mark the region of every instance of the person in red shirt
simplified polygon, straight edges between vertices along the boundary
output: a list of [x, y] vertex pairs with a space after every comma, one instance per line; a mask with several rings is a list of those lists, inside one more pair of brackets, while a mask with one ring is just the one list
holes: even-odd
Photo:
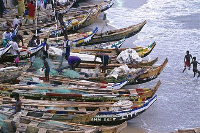
[[34, 23], [35, 17], [35, 8], [36, 8], [32, 0], [31, 3], [27, 3], [28, 13], [27, 18], [25, 23], [26, 23], [28, 18], [28, 20], [31, 19], [32, 19]]

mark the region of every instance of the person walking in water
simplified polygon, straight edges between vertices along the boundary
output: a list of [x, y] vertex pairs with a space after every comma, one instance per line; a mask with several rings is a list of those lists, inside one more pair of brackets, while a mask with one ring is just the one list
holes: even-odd
[[198, 78], [200, 76], [200, 72], [197, 68], [197, 64], [200, 64], [200, 63], [196, 61], [196, 57], [193, 57], [193, 61], [190, 63], [193, 64], [193, 68], [194, 76], [194, 78], [197, 72], [198, 74]]
[[191, 65], [190, 62], [190, 57], [192, 60], [192, 55], [188, 53], [190, 52], [188, 51], [186, 51], [186, 54], [184, 58], [184, 65], [185, 63], [183, 73], [186, 69], [186, 67], [189, 67], [188, 70], [190, 70], [190, 65]]

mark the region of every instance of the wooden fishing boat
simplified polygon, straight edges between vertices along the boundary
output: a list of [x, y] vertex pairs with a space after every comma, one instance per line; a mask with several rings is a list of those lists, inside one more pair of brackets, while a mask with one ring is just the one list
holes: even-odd
[[[71, 52], [76, 53], [85, 53], [96, 54], [98, 52], [103, 52], [108, 54], [109, 55], [115, 55], [117, 54], [117, 50], [116, 52], [115, 47], [113, 47], [109, 49], [104, 49], [104, 46], [103, 49], [96, 49], [98, 48], [94, 49], [76, 49], [78, 48], [74, 49], [71, 49]], [[156, 44], [154, 41], [153, 43], [146, 47], [141, 47], [137, 46], [136, 48], [130, 48], [135, 50], [136, 50], [136, 51], [139, 55], [141, 57], [147, 57], [145, 56], [149, 55], [156, 45]], [[119, 50], [120, 52], [127, 49], [129, 48], [119, 48]], [[120, 43], [119, 41], [118, 43]]]
[[108, 76], [106, 77], [94, 77], [84, 78], [91, 81], [95, 81], [112, 82], [126, 82], [128, 84], [139, 84], [147, 82], [152, 80], [156, 78], [157, 78], [157, 76], [161, 73], [168, 61], [168, 59], [165, 59], [165, 60], [162, 65], [155, 67], [144, 67], [139, 69], [135, 72], [133, 73], [123, 74], [119, 76], [116, 78]]
[[[22, 101], [22, 108], [44, 111], [51, 113], [60, 114], [65, 114], [71, 112], [83, 112], [96, 110], [98, 107], [100, 110], [96, 116], [91, 119], [90, 124], [101, 124], [99, 125], [106, 124], [117, 124], [132, 119], [146, 110], [156, 101], [157, 97], [156, 95], [151, 98], [145, 101], [132, 102], [130, 101], [120, 101], [113, 104], [108, 102], [65, 102], [57, 101], [55, 102], [51, 101], [33, 100], [21, 99]], [[3, 102], [4, 106], [10, 106], [4, 102]], [[6, 102], [9, 103], [9, 101]]]
[[[28, 38], [26, 37], [31, 36], [35, 33], [36, 28], [39, 32], [38, 33], [38, 34], [40, 37], [41, 38], [49, 37], [51, 31], [54, 31], [58, 33], [60, 32], [60, 30], [56, 30], [56, 27], [60, 28], [60, 25], [56, 26], [55, 27], [56, 23], [54, 22], [48, 22], [44, 24], [39, 25], [41, 24], [39, 24], [37, 25], [37, 29], [35, 25], [29, 27], [25, 26], [20, 27], [20, 32], [23, 32], [21, 33], [26, 34], [25, 37]], [[74, 31], [78, 29], [87, 19], [91, 13], [89, 11], [89, 13], [81, 15], [75, 17], [67, 18], [66, 19], [65, 18], [66, 24], [68, 31], [72, 30]], [[41, 32], [44, 31], [46, 32]]]
[[91, 8], [91, 12], [87, 20], [88, 21], [86, 21], [79, 27], [82, 28], [86, 27], [90, 25], [96, 21], [101, 12], [102, 7], [96, 6], [98, 7], [96, 7], [92, 9]]
[[127, 38], [128, 38], [135, 35], [136, 34], [141, 30], [146, 23], [146, 20], [141, 23], [134, 25], [132, 25], [128, 27], [120, 29], [108, 31], [100, 34], [96, 34], [91, 41], [92, 42], [88, 42], [87, 44], [84, 45], [89, 45], [102, 43], [114, 41], [117, 41], [124, 38], [124, 37]]
[[[58, 114], [53, 114], [45, 112], [39, 111], [32, 111], [26, 110], [22, 111], [22, 116], [29, 116], [33, 117], [40, 118], [47, 120], [53, 120], [67, 122], [74, 123], [85, 124], [89, 123], [92, 118], [99, 112], [99, 109], [94, 110], [96, 111], [87, 112], [83, 114], [84, 113], [79, 113], [63, 114], [64, 115]], [[8, 110], [13, 110], [14, 108], [9, 106], [5, 106], [1, 108], [1, 110], [5, 110], [10, 111]]]
[[[88, 9], [95, 8], [93, 7], [100, 6], [101, 8], [101, 12], [103, 12], [107, 10], [113, 6], [114, 2], [113, 0], [106, 0], [108, 1], [104, 1], [98, 4], [91, 5], [81, 6], [74, 10]], [[70, 9], [73, 10], [73, 9], [74, 8]]]
[[72, 30], [70, 31], [75, 31], [81, 28], [82, 28], [82, 27], [84, 24], [89, 18], [92, 13], [92, 10], [90, 11], [86, 14], [75, 17], [69, 18], [64, 18], [63, 20], [68, 23], [67, 28], [68, 32], [69, 31]]
[[[54, 85], [67, 85], [68, 87], [69, 83], [71, 85], [77, 85], [75, 86], [79, 88], [79, 87], [84, 86], [85, 88], [88, 87], [102, 88], [103, 87], [106, 89], [119, 89], [124, 86], [127, 82], [127, 81], [122, 82], [118, 83], [116, 81], [116, 83], [100, 82], [102, 83], [97, 82], [93, 82], [85, 80], [80, 80], [67, 78], [63, 76], [50, 76], [50, 83]], [[23, 77], [32, 77], [39, 78], [41, 80], [45, 80], [45, 78], [40, 76], [41, 75], [38, 75], [30, 73], [25, 73], [24, 72]], [[31, 85], [31, 83], [30, 83], [26, 85]], [[35, 83], [36, 82], [32, 83], [35, 84]]]
[[[21, 132], [40, 133], [48, 133], [53, 132], [66, 133], [86, 133], [84, 132], [91, 133], [120, 133], [126, 128], [127, 124], [127, 122], [125, 122], [119, 125], [113, 126], [108, 126], [110, 127], [104, 126], [97, 126], [78, 124], [74, 123], [62, 122], [46, 120], [41, 118], [37, 118], [29, 116], [21, 116], [20, 119], [20, 124], [19, 122], [15, 123], [16, 128], [17, 126], [16, 132]], [[12, 130], [11, 121], [12, 120], [4, 120], [5, 127], [8, 129], [9, 129], [10, 133], [15, 132]], [[10, 113], [2, 112], [1, 113], [8, 116], [9, 114]]]
[[[131, 68], [138, 68], [147, 66], [151, 66], [156, 62], [158, 61], [158, 57], [154, 59], [149, 61], [143, 60], [140, 62], [134, 64], [134, 63], [127, 64], [128, 67]], [[83, 63], [80, 63], [79, 68], [94, 69], [96, 69], [97, 65], [98, 64], [101, 62], [97, 62], [91, 61], [93, 62], [87, 61], [82, 60]], [[107, 69], [114, 69], [115, 67], [119, 67], [123, 65], [124, 64], [120, 64], [115, 61], [116, 62], [112, 61], [111, 60], [111, 64], [108, 64], [106, 68]]]
[[[23, 49], [20, 49], [20, 60], [26, 59], [35, 55], [45, 46], [42, 44], [39, 45], [35, 47], [28, 47], [28, 49], [24, 48], [26, 49], [21, 48]], [[5, 55], [1, 57], [1, 61], [0, 62], [13, 62], [14, 60], [14, 55], [13, 55], [9, 53], [5, 54]]]
[[[72, 44], [70, 44], [74, 46], [83, 44], [91, 40], [93, 36], [97, 33], [98, 29], [97, 27], [92, 31], [91, 31], [83, 33], [77, 33], [68, 35], [68, 37]], [[50, 37], [48, 40], [51, 45], [52, 46], [56, 46], [54, 47], [58, 46], [63, 43], [64, 37], [65, 36], [62, 36], [56, 37], [55, 34], [56, 36], [59, 31], [61, 34], [59, 35], [63, 34], [61, 33], [63, 31], [59, 30], [56, 30], [58, 31], [52, 31], [50, 35], [51, 39]]]
[[159, 80], [155, 87], [151, 88], [123, 89], [116, 90], [108, 89], [110, 90], [102, 89], [97, 89], [91, 88], [85, 89], [84, 87], [80, 88], [69, 88], [69, 87], [62, 89], [55, 89], [60, 87], [54, 87], [49, 88], [45, 87], [29, 86], [23, 86], [17, 85], [19, 86], [12, 86], [11, 84], [9, 89], [9, 85], [1, 85], [1, 89], [0, 94], [4, 96], [11, 96], [17, 93], [22, 97], [26, 99], [30, 99], [41, 100], [39, 99], [48, 100], [67, 100], [82, 101], [95, 102], [93, 101], [101, 102], [105, 102], [112, 101], [112, 102], [125, 99], [127, 100], [134, 101], [138, 101], [142, 100], [143, 101], [148, 99], [152, 97], [155, 93], [159, 87], [161, 83]]
[[[51, 38], [49, 39], [50, 41], [49, 56], [54, 58], [55, 57], [60, 57], [62, 54], [62, 50], [58, 48], [63, 48], [63, 41], [59, 40], [64, 37], [58, 37], [58, 43], [54, 37], [55, 41], [55, 42], [51, 40]], [[70, 42], [72, 47], [71, 48], [72, 51], [73, 51], [78, 47], [73, 47], [76, 46], [78, 44], [82, 43], [83, 46], [85, 41], [90, 41], [93, 35], [95, 34], [96, 30], [96, 29], [91, 33], [90, 31], [85, 37], [79, 38], [81, 39], [74, 40]], [[82, 57], [80, 58], [84, 61], [88, 61], [93, 62], [95, 57], [94, 54], [95, 53], [87, 52], [80, 52], [80, 54], [76, 53], [78, 52], [71, 52], [72, 57], [73, 56], [77, 56]], [[104, 47], [115, 47], [113, 46], [121, 47], [121, 46], [125, 40], [124, 38], [123, 40], [121, 40], [115, 43], [111, 44], [107, 46]], [[116, 57], [116, 53], [115, 55], [110, 55], [114, 61]], [[96, 63], [99, 62], [101, 62], [100, 58], [97, 58]], [[73, 35], [78, 37], [79, 35], [79, 33], [75, 34], [71, 34]], [[80, 34], [80, 37], [84, 35], [85, 34]], [[69, 37], [70, 41], [71, 39], [71, 35]], [[55, 44], [56, 41], [57, 43]], [[54, 63], [56, 63], [55, 61]]]
[[7, 82], [11, 82], [15, 80], [24, 72], [28, 69], [29, 65], [25, 65], [27, 66], [16, 67], [12, 67], [0, 68], [0, 82], [3, 83]]

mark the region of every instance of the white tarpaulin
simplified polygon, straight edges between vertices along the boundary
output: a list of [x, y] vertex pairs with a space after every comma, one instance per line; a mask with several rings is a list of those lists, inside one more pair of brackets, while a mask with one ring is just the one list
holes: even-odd
[[[81, 60], [86, 61], [94, 61], [95, 55], [84, 54], [74, 53], [70, 53], [70, 56], [76, 56], [80, 58]], [[53, 47], [49, 47], [48, 53], [50, 54], [48, 55], [57, 56], [62, 56], [62, 52], [64, 51], [58, 48]], [[101, 62], [101, 60], [98, 56], [96, 60], [97, 62]]]
[[127, 49], [123, 51], [118, 55], [118, 56], [116, 60], [120, 63], [124, 63], [128, 64], [136, 61], [139, 62], [143, 61], [142, 60], [141, 56], [140, 58], [137, 52], [133, 49]]
[[115, 67], [110, 73], [107, 77], [112, 77], [116, 78], [121, 74], [126, 74], [138, 71], [138, 69], [139, 69], [141, 68], [136, 69], [132, 68], [133, 69], [127, 68], [129, 67], [125, 64], [119, 67]]

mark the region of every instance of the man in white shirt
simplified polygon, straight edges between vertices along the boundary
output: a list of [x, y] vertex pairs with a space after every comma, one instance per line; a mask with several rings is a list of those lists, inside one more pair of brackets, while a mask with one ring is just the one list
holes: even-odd
[[[18, 62], [20, 61], [15, 61], [20, 59], [19, 58], [19, 54], [20, 54], [17, 42], [17, 37], [15, 36], [11, 39], [13, 40], [8, 43], [12, 45], [12, 46], [10, 50], [10, 52], [13, 56], [14, 54], [14, 61], [16, 64], [16, 66], [18, 66]], [[18, 58], [19, 59], [17, 59], [17, 58]]]
[[64, 35], [65, 39], [63, 42], [63, 51], [60, 65], [59, 66], [59, 70], [61, 68], [63, 61], [64, 57], [66, 56], [70, 56], [70, 43], [72, 43], [68, 40], [68, 36], [66, 35]]
[[46, 11], [48, 19], [48, 20], [52, 18], [52, 13], [53, 15], [52, 10], [52, 4], [48, 1], [47, 5], [46, 6]]
[[17, 25], [21, 25], [21, 20], [20, 20], [18, 15], [15, 16], [17, 17], [13, 20], [12, 27], [15, 28], [16, 26]]
[[11, 39], [12, 33], [11, 33], [9, 28], [6, 29], [8, 30], [3, 33], [3, 35], [2, 39], [3, 45], [4, 48]]
[[12, 33], [11, 33], [9, 28], [7, 28], [7, 29], [3, 34], [3, 38], [2, 39], [10, 40], [12, 35]]

